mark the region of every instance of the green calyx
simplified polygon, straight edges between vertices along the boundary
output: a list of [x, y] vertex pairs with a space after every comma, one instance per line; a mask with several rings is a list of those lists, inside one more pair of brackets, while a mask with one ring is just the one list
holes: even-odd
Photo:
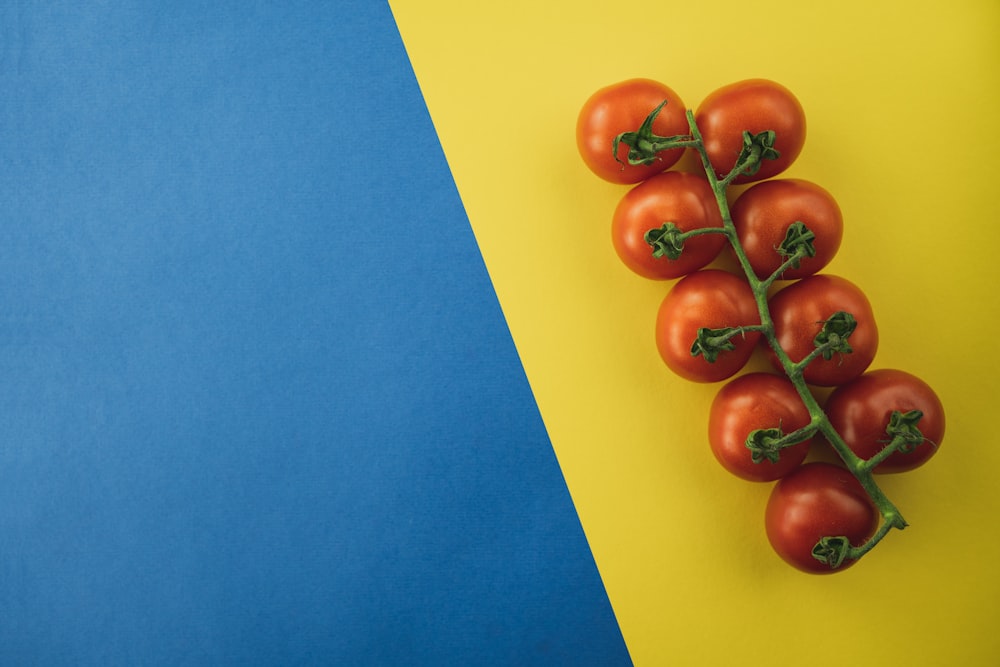
[[923, 418], [923, 412], [919, 410], [912, 410], [905, 412], [894, 410], [890, 415], [890, 420], [885, 430], [889, 438], [888, 443], [878, 452], [862, 463], [865, 470], [873, 470], [884, 461], [897, 452], [905, 454], [911, 453], [921, 444], [928, 442], [919, 428], [917, 423]]
[[668, 101], [664, 100], [646, 117], [637, 131], [624, 132], [616, 136], [612, 142], [612, 153], [616, 161], [625, 165], [618, 156], [618, 152], [620, 144], [628, 145], [627, 164], [634, 166], [651, 164], [659, 159], [659, 153], [667, 150], [686, 147], [691, 145], [691, 138], [685, 135], [667, 136], [660, 136], [655, 134], [652, 128], [654, 121]]
[[666, 222], [660, 228], [650, 229], [644, 235], [645, 242], [653, 248], [652, 255], [657, 258], [665, 257], [672, 260], [678, 259], [682, 252], [684, 244], [684, 235], [674, 222]]
[[780, 157], [780, 151], [774, 148], [776, 137], [775, 131], [770, 130], [754, 134], [748, 131], [743, 131], [743, 144], [735, 165], [730, 175], [726, 177], [726, 182], [739, 175], [752, 176], [757, 174], [763, 161], [776, 159]]
[[829, 536], [821, 538], [817, 544], [812, 548], [812, 554], [814, 558], [827, 565], [832, 569], [837, 569], [844, 563], [851, 551], [851, 546], [847, 537], [841, 536]]
[[784, 239], [777, 249], [778, 254], [790, 261], [790, 268], [799, 268], [801, 259], [805, 257], [813, 257], [817, 254], [814, 243], [815, 235], [802, 221], [795, 221], [788, 228]]
[[923, 416], [923, 412], [919, 410], [913, 410], [903, 413], [895, 409], [891, 414], [889, 423], [885, 430], [896, 445], [896, 451], [907, 453], [911, 452], [926, 440], [917, 425], [919, 421]]
[[853, 315], [843, 311], [839, 311], [825, 321], [821, 330], [814, 340], [814, 344], [825, 360], [830, 360], [835, 353], [850, 354], [853, 350], [848, 341], [848, 337], [856, 330], [857, 322]]
[[751, 452], [752, 463], [758, 464], [766, 460], [772, 463], [777, 463], [780, 459], [780, 452], [783, 447], [781, 443], [783, 435], [781, 428], [758, 429], [753, 431], [748, 435], [745, 445]]

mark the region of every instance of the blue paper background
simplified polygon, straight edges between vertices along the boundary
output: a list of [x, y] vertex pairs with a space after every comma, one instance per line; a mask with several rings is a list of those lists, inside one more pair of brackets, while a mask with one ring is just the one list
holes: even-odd
[[0, 4], [0, 597], [0, 665], [342, 664], [347, 665], [617, 665], [630, 662], [388, 8], [383, 2], [12, 3]]

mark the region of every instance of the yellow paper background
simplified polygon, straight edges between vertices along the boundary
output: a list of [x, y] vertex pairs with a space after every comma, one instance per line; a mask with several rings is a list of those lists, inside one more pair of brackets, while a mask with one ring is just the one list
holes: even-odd
[[[1000, 468], [995, 330], [1000, 323], [1000, 225], [997, 220], [997, 159], [1000, 155], [1000, 4], [996, 0], [800, 2], [540, 2], [474, 3], [455, 0], [394, 0], [390, 3], [635, 665], [1000, 665], [1000, 557], [998, 472]], [[807, 147], [787, 175], [814, 180], [836, 196], [845, 216], [845, 242], [828, 271], [848, 278], [867, 291], [880, 325], [881, 345], [874, 366], [908, 369], [936, 387], [948, 411], [948, 432], [939, 454], [922, 469], [881, 482], [912, 526], [894, 533], [856, 567], [833, 576], [809, 576], [793, 570], [774, 557], [763, 533], [762, 514], [769, 487], [742, 482], [721, 470], [707, 449], [705, 419], [717, 385], [691, 384], [670, 375], [657, 356], [651, 333], [656, 307], [670, 285], [636, 278], [620, 264], [610, 244], [609, 215], [626, 187], [601, 182], [580, 163], [573, 139], [579, 105], [598, 87], [637, 75], [658, 79], [675, 89], [690, 108], [717, 86], [748, 77], [774, 78], [796, 92], [808, 115]]]

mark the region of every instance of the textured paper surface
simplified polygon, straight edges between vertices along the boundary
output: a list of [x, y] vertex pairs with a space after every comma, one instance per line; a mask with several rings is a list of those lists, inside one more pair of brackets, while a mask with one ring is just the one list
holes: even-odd
[[0, 665], [428, 665], [626, 665], [629, 657], [387, 4], [380, 2], [2, 3], [0, 20]]
[[[1000, 79], [1000, 7], [986, 0], [939, 3], [878, 2], [802, 3], [571, 2], [480, 4], [392, 0], [395, 17], [631, 654], [637, 665], [831, 664], [994, 664], [1000, 655], [996, 628], [1000, 544], [991, 529], [1000, 502], [994, 477], [1000, 460], [991, 425], [998, 363], [976, 332], [991, 331], [999, 322], [993, 166], [1000, 143], [995, 117]], [[810, 125], [804, 151], [788, 175], [813, 180], [833, 193], [844, 211], [846, 230], [840, 254], [829, 267], [867, 290], [882, 333], [876, 366], [907, 369], [936, 387], [948, 411], [948, 433], [937, 457], [917, 472], [883, 481], [912, 526], [891, 536], [861, 565], [834, 577], [810, 577], [791, 570], [770, 553], [761, 521], [768, 488], [739, 482], [722, 472], [707, 449], [705, 420], [715, 388], [673, 379], [661, 365], [652, 342], [652, 318], [668, 285], [643, 281], [620, 265], [610, 244], [609, 215], [624, 189], [598, 181], [579, 162], [572, 139], [576, 114], [585, 99], [600, 86], [638, 75], [662, 80], [692, 108], [714, 88], [748, 77], [772, 77], [797, 93]]]

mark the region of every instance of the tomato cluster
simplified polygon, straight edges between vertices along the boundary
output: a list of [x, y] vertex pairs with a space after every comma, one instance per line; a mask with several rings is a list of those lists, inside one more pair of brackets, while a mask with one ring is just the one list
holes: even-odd
[[[670, 282], [655, 317], [655, 345], [664, 363], [674, 373], [693, 382], [725, 383], [716, 394], [709, 413], [708, 444], [719, 464], [736, 476], [749, 481], [773, 483], [765, 514], [766, 535], [777, 554], [791, 565], [807, 572], [824, 573], [846, 569], [870, 548], [889, 521], [906, 526], [873, 482], [873, 474], [909, 471], [925, 463], [938, 450], [944, 435], [944, 408], [933, 390], [917, 376], [895, 369], [870, 370], [878, 349], [879, 335], [873, 309], [863, 290], [845, 278], [823, 272], [841, 246], [844, 222], [840, 207], [829, 191], [809, 181], [781, 176], [801, 153], [807, 135], [804, 109], [790, 90], [766, 78], [736, 82], [710, 93], [694, 112], [686, 109], [676, 91], [650, 79], [632, 79], [601, 88], [584, 103], [577, 120], [577, 144], [584, 163], [602, 180], [629, 186], [611, 215], [612, 246], [624, 265], [643, 278]], [[703, 168], [698, 174], [679, 168], [685, 151], [693, 152]], [[836, 464], [809, 455], [831, 444], [841, 458]], [[758, 350], [771, 371], [746, 371], [747, 363]], [[718, 259], [726, 252], [741, 271], [727, 270]]]

